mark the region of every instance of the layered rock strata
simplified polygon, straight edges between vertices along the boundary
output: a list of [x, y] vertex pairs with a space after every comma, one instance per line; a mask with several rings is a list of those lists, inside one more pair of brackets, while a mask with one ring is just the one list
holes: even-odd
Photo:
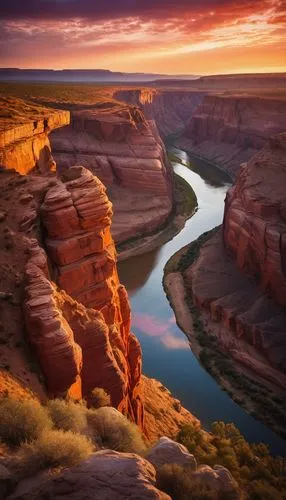
[[41, 207], [41, 219], [47, 235], [45, 243], [50, 260], [52, 277], [66, 294], [57, 291], [48, 278], [47, 264], [43, 255], [37, 252], [37, 266], [31, 258], [26, 270], [28, 285], [26, 289], [26, 324], [31, 341], [36, 347], [47, 382], [49, 391], [53, 394], [60, 394], [69, 391], [81, 394], [86, 397], [94, 387], [103, 387], [111, 396], [112, 404], [143, 426], [143, 413], [140, 388], [141, 370], [141, 348], [134, 335], [130, 333], [130, 309], [126, 290], [119, 282], [117, 273], [115, 249], [110, 230], [112, 207], [105, 193], [105, 189], [101, 182], [87, 170], [81, 167], [73, 167], [67, 171], [63, 182], [59, 181], [47, 191]]
[[117, 243], [152, 232], [164, 223], [168, 218], [172, 209], [172, 176], [165, 150], [154, 123], [146, 121], [141, 111], [137, 107], [120, 105], [105, 109], [100, 109], [77, 110], [72, 112], [72, 123], [70, 127], [57, 131], [51, 135], [53, 153], [58, 166], [61, 171], [75, 164], [80, 164], [86, 167], [102, 181], [108, 188], [108, 194], [114, 206], [114, 216], [112, 226], [113, 237]]
[[195, 111], [186, 127], [183, 135], [177, 143], [181, 147], [206, 158], [224, 167], [235, 177], [238, 173], [239, 165], [248, 160], [259, 150], [265, 147], [270, 136], [283, 132], [286, 128], [286, 101], [282, 99], [267, 98], [248, 96], [205, 95], [201, 103]]
[[286, 166], [286, 134], [281, 134], [271, 140], [266, 148], [254, 156], [246, 165], [242, 166], [236, 184], [227, 192], [223, 229], [208, 240], [200, 249], [198, 258], [184, 273], [184, 281], [196, 305], [203, 310], [208, 311], [211, 324], [210, 328], [219, 336], [220, 342], [238, 362], [280, 388], [286, 389], [286, 377], [278, 370], [286, 370], [286, 249], [286, 215], [285, 206]]
[[114, 92], [114, 97], [129, 104], [137, 106], [144, 112], [144, 116], [149, 120], [154, 120], [162, 137], [166, 138], [171, 134], [176, 134], [184, 129], [192, 114], [201, 102], [205, 92], [182, 90], [159, 90], [150, 88], [136, 89], [129, 88]]
[[0, 126], [0, 167], [7, 169], [14, 169], [24, 175], [37, 167], [42, 172], [55, 169], [55, 163], [52, 156], [48, 133], [54, 129], [69, 124], [70, 120], [70, 115], [69, 111], [54, 110], [46, 108], [17, 99], [11, 98], [0, 98], [0, 108], [8, 108], [13, 111], [9, 113], [9, 119], [2, 120]]
[[256, 279], [264, 292], [271, 296], [282, 306], [286, 306], [286, 198], [285, 194], [286, 184], [286, 133], [273, 138], [265, 149], [256, 155], [246, 164], [241, 169], [236, 184], [228, 191], [226, 201], [224, 223], [224, 244], [232, 253], [239, 268]]

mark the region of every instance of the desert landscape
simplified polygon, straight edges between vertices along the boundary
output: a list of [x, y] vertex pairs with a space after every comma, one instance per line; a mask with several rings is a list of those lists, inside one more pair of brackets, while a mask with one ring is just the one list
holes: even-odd
[[284, 8], [281, 2], [269, 0], [257, 7], [248, 2], [243, 7], [218, 0], [203, 6], [178, 1], [177, 11], [169, 2], [108, 2], [100, 7], [88, 1], [52, 0], [38, 9], [32, 0], [25, 6], [15, 0], [1, 9], [4, 38], [0, 75], [0, 500], [97, 499], [248, 500], [275, 500], [286, 498], [286, 77], [283, 53]]

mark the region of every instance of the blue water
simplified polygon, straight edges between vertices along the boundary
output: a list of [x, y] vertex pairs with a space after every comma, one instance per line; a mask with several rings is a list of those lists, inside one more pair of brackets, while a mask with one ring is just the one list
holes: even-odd
[[[191, 159], [195, 172], [178, 163], [173, 163], [174, 171], [190, 183], [196, 193], [198, 201], [198, 211], [186, 224], [180, 233], [158, 250], [133, 258], [119, 264], [119, 273], [121, 281], [126, 286], [131, 300], [132, 314], [132, 329], [140, 340], [143, 353], [143, 370], [145, 374], [161, 381], [186, 408], [199, 418], [207, 430], [213, 421], [220, 420], [227, 422], [233, 422], [249, 442], [262, 442], [268, 445], [272, 453], [286, 456], [286, 442], [272, 431], [249, 415], [231, 399], [201, 365], [192, 352], [184, 334], [176, 324], [173, 311], [169, 304], [162, 286], [163, 270], [166, 263], [173, 254], [187, 244], [196, 239], [203, 233], [222, 223], [224, 208], [224, 198], [229, 185], [224, 183], [226, 177], [208, 165], [203, 165], [202, 160]], [[173, 150], [186, 163], [189, 159], [185, 151]]]

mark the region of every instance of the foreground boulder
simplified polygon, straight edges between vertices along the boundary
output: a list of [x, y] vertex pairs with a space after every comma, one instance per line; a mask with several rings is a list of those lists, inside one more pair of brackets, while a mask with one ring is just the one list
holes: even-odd
[[194, 456], [188, 452], [187, 448], [183, 445], [173, 441], [167, 437], [162, 437], [151, 449], [148, 453], [146, 457], [154, 466], [156, 468], [160, 467], [166, 464], [174, 464], [189, 468], [192, 470], [196, 470], [197, 466], [196, 460]]
[[87, 460], [78, 466], [68, 470], [64, 471], [57, 476], [40, 478], [26, 484], [20, 484], [17, 490], [13, 495], [9, 497], [9, 500], [66, 500], [67, 497], [71, 500], [124, 500], [128, 499], [139, 500], [170, 500], [170, 496], [160, 491], [155, 487], [156, 475], [154, 467], [146, 460], [133, 454], [125, 453], [120, 453], [109, 450], [97, 452]]

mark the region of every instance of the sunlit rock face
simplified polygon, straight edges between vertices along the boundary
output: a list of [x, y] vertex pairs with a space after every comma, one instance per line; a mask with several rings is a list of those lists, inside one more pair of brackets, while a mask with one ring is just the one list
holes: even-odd
[[201, 102], [203, 98], [204, 92], [183, 90], [161, 90], [146, 88], [140, 89], [129, 89], [119, 90], [114, 93], [114, 97], [118, 99], [133, 105], [139, 106], [148, 120], [154, 120], [159, 131], [162, 137], [166, 137], [171, 134], [177, 133], [183, 130], [192, 115], [194, 111]]
[[143, 113], [137, 107], [117, 104], [112, 107], [78, 110], [72, 111], [72, 122], [71, 126], [53, 133], [51, 139], [54, 156], [60, 171], [73, 165], [80, 164], [87, 168], [103, 182], [108, 189], [108, 195], [114, 206], [114, 214], [112, 226], [112, 234], [115, 241], [119, 243], [154, 231], [166, 221], [172, 209], [172, 175], [165, 149], [154, 123], [145, 120]]
[[225, 167], [235, 177], [238, 173], [240, 164], [248, 160], [259, 150], [266, 146], [269, 136], [286, 131], [286, 104], [285, 100], [270, 98], [263, 98], [252, 96], [205, 95], [202, 101], [193, 114], [178, 144], [185, 148], [213, 161], [217, 164]]
[[68, 394], [74, 397], [88, 397], [93, 388], [102, 387], [110, 394], [113, 405], [143, 428], [144, 421], [141, 384], [142, 359], [139, 342], [130, 331], [130, 308], [126, 290], [119, 282], [116, 265], [116, 253], [110, 230], [112, 206], [106, 195], [104, 186], [91, 172], [81, 167], [73, 167], [67, 171], [62, 181], [58, 179], [46, 192], [40, 210], [41, 219], [46, 237], [44, 243], [49, 259], [49, 268], [45, 252], [36, 243], [32, 247], [30, 258], [26, 267], [26, 286], [24, 308], [26, 325], [29, 338], [35, 349], [46, 379], [49, 394], [54, 396]]
[[51, 170], [55, 169], [55, 163], [52, 156], [48, 135], [51, 130], [69, 124], [70, 120], [70, 115], [69, 111], [54, 110], [27, 103], [19, 99], [11, 98], [0, 98], [0, 107], [8, 108], [12, 110], [8, 118], [1, 123], [0, 134], [0, 167], [7, 169], [14, 169], [21, 174], [24, 175], [36, 168], [42, 173]]

